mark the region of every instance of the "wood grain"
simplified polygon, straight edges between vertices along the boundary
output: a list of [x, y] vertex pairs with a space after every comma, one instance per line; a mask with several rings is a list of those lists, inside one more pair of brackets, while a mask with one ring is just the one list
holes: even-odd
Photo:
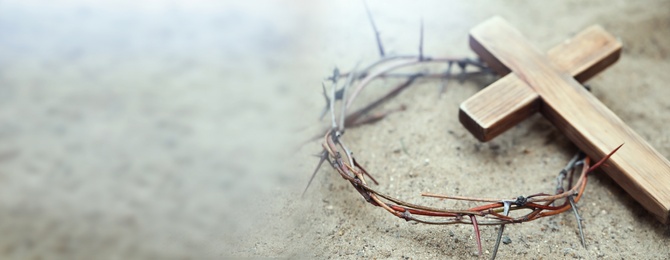
[[623, 142], [623, 147], [608, 160], [601, 168], [643, 206], [662, 222], [667, 224], [670, 210], [670, 162], [660, 154], [595, 97], [587, 91], [569, 74], [560, 69], [528, 42], [522, 34], [500, 17], [495, 17], [474, 28], [470, 34], [470, 46], [487, 62], [502, 64], [534, 90], [541, 98], [540, 112], [583, 151], [595, 160], [599, 160]]
[[[530, 116], [539, 110], [540, 98], [533, 90], [514, 74], [509, 74], [489, 86], [461, 104], [459, 114], [459, 120], [473, 135], [481, 141], [489, 141]], [[601, 27], [594, 24], [572, 38], [551, 49], [547, 54], [550, 60], [563, 72], [568, 73], [580, 82], [584, 82], [617, 61], [620, 56], [621, 48], [621, 43]], [[494, 59], [495, 71], [502, 75], [508, 74], [510, 70]]]

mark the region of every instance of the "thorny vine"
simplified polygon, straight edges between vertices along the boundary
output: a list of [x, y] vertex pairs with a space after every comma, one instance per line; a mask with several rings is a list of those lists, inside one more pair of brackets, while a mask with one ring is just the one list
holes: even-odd
[[[367, 115], [371, 110], [397, 95], [412, 84], [417, 78], [441, 78], [447, 80], [455, 76], [452, 70], [454, 64], [460, 68], [459, 78], [464, 79], [473, 74], [491, 74], [486, 65], [477, 60], [462, 58], [425, 56], [423, 52], [423, 22], [421, 28], [418, 55], [401, 55], [391, 56], [386, 54], [370, 11], [366, 4], [367, 15], [375, 33], [380, 59], [361, 69], [355, 69], [346, 73], [340, 73], [337, 68], [326, 80], [331, 83], [330, 92], [326, 88], [325, 82], [322, 86], [326, 105], [321, 115], [321, 119], [330, 111], [331, 127], [321, 136], [323, 149], [319, 155], [320, 160], [309, 181], [308, 188], [321, 165], [326, 162], [354, 187], [368, 203], [382, 208], [398, 218], [419, 223], [436, 225], [469, 224], [473, 226], [479, 254], [482, 257], [482, 247], [479, 229], [480, 225], [498, 225], [499, 230], [491, 259], [495, 258], [506, 225], [531, 221], [572, 210], [577, 220], [582, 245], [586, 247], [580, 216], [576, 207], [584, 192], [587, 182], [587, 175], [598, 167], [620, 148], [620, 146], [592, 166], [590, 158], [580, 153], [576, 154], [557, 175], [555, 194], [540, 193], [508, 199], [467, 197], [422, 193], [424, 197], [485, 203], [482, 205], [465, 209], [437, 208], [414, 204], [393, 197], [371, 186], [368, 181], [378, 184], [377, 180], [357, 161], [342, 139], [346, 128], [375, 122], [383, 118], [390, 112], [373, 115]], [[351, 113], [347, 111], [361, 91], [374, 80], [388, 77], [395, 77], [405, 79], [384, 95], [360, 109]], [[421, 72], [408, 74], [396, 73], [397, 69], [422, 66], [435, 63], [448, 65], [446, 71], [438, 73]], [[474, 67], [477, 71], [468, 73], [466, 67]], [[340, 101], [340, 110], [336, 113], [335, 106]], [[515, 216], [510, 216], [510, 212], [522, 212]], [[439, 93], [445, 92], [446, 81]]]

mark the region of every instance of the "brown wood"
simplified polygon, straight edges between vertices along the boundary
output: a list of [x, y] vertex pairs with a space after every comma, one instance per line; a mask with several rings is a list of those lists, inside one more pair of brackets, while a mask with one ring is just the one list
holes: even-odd
[[540, 107], [540, 96], [514, 74], [509, 74], [482, 90], [465, 101], [460, 105], [459, 120], [476, 138], [483, 142], [488, 141], [501, 134], [510, 128], [516, 125], [538, 111]]
[[[497, 64], [495, 71], [502, 75], [508, 74], [496, 82], [461, 104], [459, 115], [460, 120], [472, 134], [481, 141], [488, 141], [524, 120], [539, 110], [540, 103], [540, 97], [520, 79], [514, 74], [509, 74], [509, 69], [501, 64]], [[568, 73], [580, 82], [586, 81], [618, 60], [621, 50], [621, 43], [601, 27], [594, 25], [581, 32], [571, 39], [551, 49], [547, 54], [550, 60], [563, 72]]]
[[498, 67], [503, 66], [513, 73], [540, 97], [539, 111], [582, 150], [595, 160], [599, 160], [623, 142], [623, 147], [610, 158], [601, 168], [643, 206], [662, 222], [667, 224], [670, 210], [670, 162], [655, 150], [603, 104], [586, 90], [567, 72], [560, 69], [559, 65], [553, 63], [530, 44], [521, 33], [501, 18], [495, 17], [486, 21], [472, 30], [470, 34], [470, 44], [473, 50], [489, 64], [497, 64]]

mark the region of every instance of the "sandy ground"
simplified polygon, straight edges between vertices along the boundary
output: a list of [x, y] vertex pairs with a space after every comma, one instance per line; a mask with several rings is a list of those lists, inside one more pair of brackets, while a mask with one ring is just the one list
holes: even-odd
[[[321, 150], [317, 141], [298, 146], [328, 123], [316, 120], [323, 104], [319, 82], [336, 66], [344, 70], [376, 59], [374, 39], [360, 1], [264, 1], [167, 3], [148, 1], [81, 2], [0, 1], [0, 259], [215, 259], [232, 257], [434, 259], [475, 257], [476, 247], [471, 226], [423, 226], [404, 222], [364, 202], [356, 192], [330, 168], [322, 168], [304, 198], [299, 197], [317, 160], [311, 155]], [[419, 21], [425, 21], [426, 51], [429, 55], [475, 56], [467, 47], [467, 30], [494, 14], [504, 16], [541, 49], [546, 50], [589, 25], [599, 23], [625, 43], [621, 61], [589, 82], [594, 94], [666, 157], [670, 157], [670, 89], [666, 87], [670, 79], [670, 1], [541, 1], [471, 2], [421, 1], [417, 3], [369, 1], [388, 51], [397, 54], [416, 53]], [[408, 107], [375, 124], [350, 130], [345, 137], [359, 159], [381, 182], [380, 189], [400, 198], [429, 205], [463, 207], [468, 205], [419, 198], [420, 191], [489, 197], [505, 197], [551, 191], [556, 174], [577, 149], [548, 122], [537, 115], [487, 144], [480, 144], [457, 122], [457, 105], [494, 79], [451, 83], [444, 97], [438, 98], [439, 81], [422, 80], [384, 108]], [[629, 259], [670, 259], [670, 228], [660, 224], [603, 173], [593, 175], [581, 204], [588, 249], [580, 246], [574, 216], [567, 214], [506, 228], [512, 243], [500, 246], [499, 258], [550, 259], [580, 258]], [[496, 227], [483, 227], [482, 234], [487, 257], [495, 241]], [[378, 84], [366, 91], [363, 100], [382, 93], [392, 84]]]

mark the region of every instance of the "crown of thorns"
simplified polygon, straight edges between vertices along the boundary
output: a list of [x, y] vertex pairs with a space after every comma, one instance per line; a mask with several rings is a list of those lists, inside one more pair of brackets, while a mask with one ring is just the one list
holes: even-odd
[[[352, 185], [368, 203], [381, 208], [398, 218], [419, 223], [437, 225], [468, 224], [473, 226], [479, 254], [482, 255], [482, 247], [479, 229], [479, 225], [498, 225], [499, 230], [492, 255], [495, 258], [506, 224], [528, 222], [572, 210], [577, 220], [582, 245], [586, 247], [581, 221], [576, 205], [584, 193], [587, 182], [587, 175], [598, 167], [620, 148], [617, 148], [595, 164], [591, 164], [590, 158], [580, 152], [575, 155], [558, 174], [554, 194], [540, 193], [524, 196], [512, 196], [508, 198], [485, 198], [454, 196], [426, 193], [421, 196], [453, 200], [460, 200], [481, 203], [477, 206], [463, 209], [430, 207], [411, 203], [395, 198], [371, 186], [368, 181], [378, 184], [377, 180], [357, 161], [342, 139], [346, 128], [375, 122], [385, 117], [389, 112], [372, 115], [367, 115], [373, 109], [392, 98], [411, 85], [418, 78], [441, 78], [445, 80], [440, 91], [441, 95], [446, 88], [446, 82], [450, 79], [456, 77], [462, 81], [474, 74], [490, 74], [488, 67], [480, 61], [466, 58], [436, 58], [423, 55], [423, 26], [422, 24], [418, 55], [389, 56], [385, 54], [378, 32], [368, 10], [370, 21], [377, 37], [377, 45], [381, 58], [364, 68], [341, 73], [336, 68], [326, 81], [331, 83], [330, 93], [322, 83], [326, 106], [321, 115], [322, 119], [329, 111], [332, 125], [316, 138], [322, 139], [322, 149], [319, 162], [308, 183], [307, 188], [324, 162], [328, 162], [337, 173]], [[348, 113], [348, 109], [362, 90], [376, 79], [390, 77], [405, 79], [384, 95], [356, 111]], [[434, 73], [422, 72], [408, 74], [396, 73], [401, 68], [423, 66], [436, 63], [447, 64], [446, 71]], [[452, 73], [455, 64], [460, 69], [460, 73]], [[522, 212], [526, 212], [511, 216], [509, 212]], [[339, 101], [339, 111], [336, 111], [336, 105]], [[475, 70], [466, 70], [469, 66]]]

